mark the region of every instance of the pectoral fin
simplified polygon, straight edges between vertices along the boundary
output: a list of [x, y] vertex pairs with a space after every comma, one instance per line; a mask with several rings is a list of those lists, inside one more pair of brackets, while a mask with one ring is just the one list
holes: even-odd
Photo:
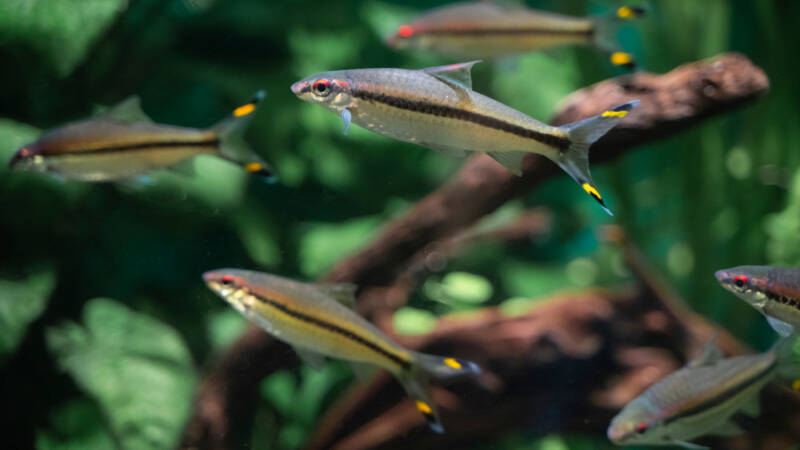
[[172, 171], [188, 177], [192, 177], [195, 175], [194, 162], [194, 158], [190, 158], [181, 161], [176, 164], [172, 165], [170, 168]]
[[294, 349], [299, 358], [304, 362], [316, 370], [321, 370], [325, 363], [325, 356], [315, 352], [305, 349], [295, 347]]
[[783, 337], [787, 337], [791, 336], [794, 332], [794, 327], [790, 324], [769, 316], [766, 316], [767, 320], [770, 325], [779, 335]]
[[342, 110], [341, 117], [344, 123], [343, 127], [342, 132], [344, 135], [348, 135], [351, 123], [352, 113], [346, 108]]
[[724, 356], [716, 343], [716, 338], [713, 338], [705, 345], [701, 353], [687, 364], [688, 367], [696, 367], [710, 365], [722, 359]]
[[488, 152], [487, 154], [509, 170], [517, 176], [522, 176], [522, 171], [521, 164], [523, 159], [527, 154], [526, 152], [514, 151], [509, 151], [505, 152]]

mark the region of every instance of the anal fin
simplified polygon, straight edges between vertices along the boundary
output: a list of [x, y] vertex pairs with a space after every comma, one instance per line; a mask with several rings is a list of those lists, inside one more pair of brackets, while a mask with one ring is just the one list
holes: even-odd
[[527, 154], [526, 152], [516, 151], [506, 151], [502, 152], [488, 152], [486, 153], [517, 176], [522, 176], [522, 170], [521, 165], [522, 161]]
[[325, 363], [325, 356], [315, 352], [308, 350], [294, 347], [295, 352], [301, 360], [316, 370], [321, 370]]

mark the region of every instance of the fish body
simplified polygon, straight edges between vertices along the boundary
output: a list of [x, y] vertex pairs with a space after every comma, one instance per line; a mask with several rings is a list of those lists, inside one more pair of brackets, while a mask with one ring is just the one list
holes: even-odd
[[689, 448], [704, 448], [688, 442], [705, 434], [733, 435], [742, 432], [729, 418], [738, 411], [745, 411], [753, 415], [758, 415], [758, 392], [775, 377], [779, 366], [777, 352], [773, 350], [765, 353], [723, 359], [713, 356], [701, 361], [695, 361], [660, 380], [631, 402], [613, 419], [608, 429], [608, 436], [611, 441], [620, 445], [648, 444], [653, 445], [677, 445]]
[[780, 334], [785, 337], [797, 333], [800, 328], [800, 269], [764, 266], [739, 266], [733, 268], [717, 271], [715, 275], [722, 286], [744, 300], [764, 315], [772, 327]]
[[547, 125], [495, 100], [472, 90], [470, 70], [476, 61], [417, 70], [393, 69], [360, 69], [326, 72], [311, 76], [294, 84], [291, 89], [300, 99], [319, 104], [344, 118], [348, 127], [351, 122], [364, 128], [395, 139], [416, 144], [458, 156], [471, 152], [485, 152], [517, 175], [521, 175], [521, 162], [526, 153], [538, 153], [554, 161], [568, 173], [599, 203], [605, 207], [589, 173], [588, 162], [588, 147], [608, 131], [636, 105], [638, 100], [621, 105], [593, 118], [559, 127]]
[[[520, 7], [503, 6], [487, 1], [477, 1], [447, 5], [424, 14], [407, 24], [400, 26], [396, 32], [384, 40], [391, 48], [426, 50], [454, 58], [465, 59], [489, 59], [506, 57], [554, 47], [569, 45], [595, 45], [612, 51], [616, 46], [613, 35], [614, 23], [622, 19], [630, 19], [642, 14], [642, 9], [623, 7], [618, 9], [613, 17], [596, 19], [575, 17]], [[623, 64], [633, 63], [631, 58]]]
[[210, 129], [200, 129], [153, 123], [140, 109], [138, 99], [134, 97], [127, 100], [99, 116], [71, 123], [44, 133], [38, 140], [19, 149], [9, 162], [10, 167], [19, 170], [50, 172], [68, 179], [95, 182], [113, 181], [142, 175], [154, 170], [171, 167], [197, 156], [205, 154], [218, 156], [245, 167], [246, 170], [269, 176], [267, 166], [235, 139], [246, 124], [262, 95], [255, 95], [253, 100], [237, 109], [231, 116]]
[[247, 318], [278, 339], [294, 347], [300, 356], [314, 366], [321, 355], [359, 363], [365, 363], [384, 368], [396, 376], [416, 402], [417, 409], [423, 413], [432, 429], [441, 432], [442, 428], [435, 407], [429, 399], [427, 375], [446, 376], [479, 372], [478, 367], [473, 363], [458, 359], [422, 354], [405, 349], [394, 342], [378, 329], [344, 304], [352, 300], [354, 290], [345, 285], [319, 285], [300, 282], [268, 274], [238, 269], [221, 269], [205, 273], [203, 277], [208, 286]]

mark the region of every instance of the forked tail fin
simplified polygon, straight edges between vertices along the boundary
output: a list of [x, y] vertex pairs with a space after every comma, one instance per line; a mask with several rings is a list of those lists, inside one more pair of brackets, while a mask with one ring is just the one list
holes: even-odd
[[594, 37], [595, 45], [600, 49], [608, 53], [612, 64], [630, 69], [636, 68], [636, 62], [634, 58], [631, 54], [619, 50], [619, 45], [615, 36], [620, 24], [637, 18], [645, 14], [645, 10], [640, 7], [636, 7], [622, 6], [617, 9], [613, 15], [601, 17], [594, 19]]
[[398, 375], [398, 379], [414, 402], [416, 407], [424, 416], [429, 427], [438, 434], [444, 432], [437, 409], [431, 398], [428, 383], [429, 375], [438, 378], [480, 373], [480, 369], [476, 364], [469, 361], [448, 357], [444, 357], [419, 353], [413, 353], [413, 366], [409, 370]]
[[572, 144], [554, 161], [565, 171], [578, 182], [587, 193], [598, 202], [609, 215], [613, 215], [610, 210], [606, 207], [601, 195], [595, 186], [589, 171], [589, 149], [593, 143], [608, 132], [638, 104], [640, 100], [634, 100], [606, 111], [599, 115], [562, 126]]
[[222, 120], [212, 128], [217, 134], [220, 140], [219, 151], [221, 157], [244, 168], [248, 172], [272, 179], [272, 172], [268, 165], [257, 155], [251, 150], [244, 140], [244, 133], [258, 105], [267, 96], [263, 90], [255, 93], [250, 101], [234, 109], [231, 115]]

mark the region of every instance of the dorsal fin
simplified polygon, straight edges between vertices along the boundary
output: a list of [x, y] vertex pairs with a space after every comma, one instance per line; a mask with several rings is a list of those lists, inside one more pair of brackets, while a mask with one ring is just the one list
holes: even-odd
[[127, 122], [153, 122], [141, 109], [140, 100], [138, 96], [130, 96], [116, 105], [109, 108], [99, 114], [100, 117]]
[[716, 362], [724, 358], [724, 356], [716, 343], [716, 337], [711, 339], [708, 343], [706, 343], [701, 353], [690, 361], [687, 365], [690, 367], [696, 367], [714, 364]]
[[482, 61], [478, 60], [474, 61], [426, 68], [422, 70], [428, 73], [447, 82], [454, 83], [468, 89], [472, 90], [471, 70], [473, 66]]
[[351, 309], [355, 307], [356, 300], [355, 296], [358, 286], [350, 283], [317, 283], [313, 285], [320, 291], [330, 296], [338, 302]]

